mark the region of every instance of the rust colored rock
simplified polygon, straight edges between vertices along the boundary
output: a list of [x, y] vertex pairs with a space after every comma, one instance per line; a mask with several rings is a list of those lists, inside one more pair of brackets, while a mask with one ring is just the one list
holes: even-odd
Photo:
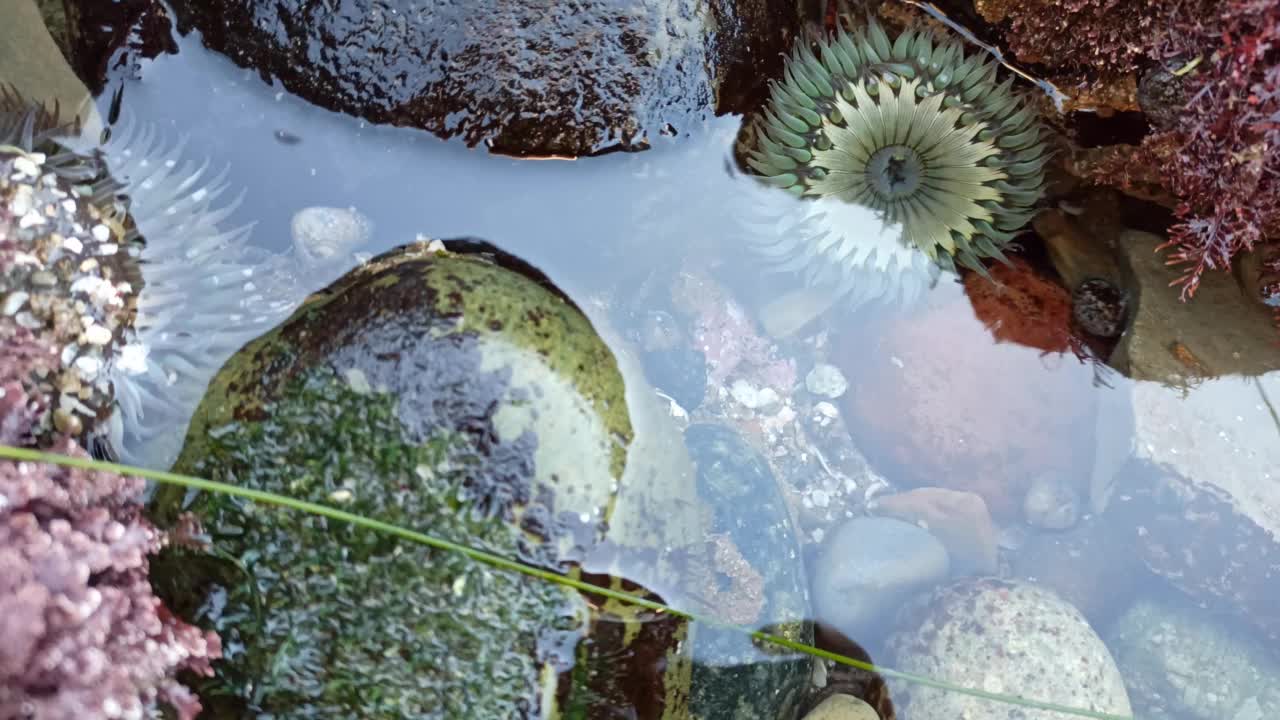
[[874, 508], [876, 512], [917, 524], [923, 523], [946, 547], [952, 562], [953, 573], [988, 574], [997, 571], [998, 534], [983, 498], [975, 493], [936, 487], [926, 487], [876, 499]]
[[990, 280], [973, 273], [965, 276], [964, 285], [974, 311], [998, 342], [1016, 343], [1047, 352], [1064, 353], [1073, 346], [1070, 326], [1071, 296], [1064, 288], [1035, 271], [1025, 260], [1013, 257], [1011, 265], [998, 264], [990, 268]]
[[[1026, 489], [1037, 475], [1053, 470], [1084, 481], [1091, 466], [1096, 398], [1092, 391], [1093, 369], [1070, 355], [996, 340], [962, 296], [923, 311], [914, 318], [903, 320], [874, 340], [846, 334], [835, 357], [852, 387], [842, 400], [849, 429], [872, 463], [893, 482], [912, 487], [936, 486], [977, 493], [997, 520], [1018, 519]], [[1065, 332], [1037, 327], [1008, 312], [1006, 333], [1027, 333], [1042, 347], [1064, 347]], [[1070, 307], [1064, 303], [1051, 314], [1061, 324]]]

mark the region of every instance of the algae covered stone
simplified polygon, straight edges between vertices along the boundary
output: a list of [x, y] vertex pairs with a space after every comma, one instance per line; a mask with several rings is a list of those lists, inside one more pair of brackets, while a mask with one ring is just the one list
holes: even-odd
[[[567, 571], [602, 538], [612, 510], [632, 434], [621, 375], [610, 351], [578, 309], [532, 268], [473, 245], [462, 255], [419, 242], [382, 255], [311, 298], [278, 328], [246, 346], [218, 373], [193, 420], [178, 470], [325, 504], [548, 568]], [[194, 562], [169, 563], [193, 577], [186, 589], [219, 611], [209, 616], [232, 650], [218, 677], [226, 704], [280, 717], [557, 717], [557, 672], [573, 665], [573, 649], [588, 630], [590, 614], [582, 596], [551, 583], [493, 569], [465, 558], [314, 516], [207, 494], [183, 502], [179, 493], [159, 493], [156, 514], [170, 518], [181, 502], [196, 512], [211, 535], [214, 557], [224, 559], [217, 573], [196, 570]]]

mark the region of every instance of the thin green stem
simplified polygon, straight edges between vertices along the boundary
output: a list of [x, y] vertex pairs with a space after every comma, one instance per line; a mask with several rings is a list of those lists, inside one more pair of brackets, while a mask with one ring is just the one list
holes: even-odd
[[989, 700], [1098, 720], [1133, 720], [1132, 716], [1122, 716], [979, 690], [875, 665], [762, 631], [755, 631], [670, 607], [664, 604], [623, 592], [599, 586], [463, 545], [332, 507], [272, 493], [170, 472], [151, 470], [84, 458], [77, 458], [34, 450], [0, 445], [0, 458], [52, 464], [82, 469], [142, 477], [155, 482], [244, 498], [256, 502], [321, 516], [387, 534], [444, 551], [456, 553], [500, 569], [516, 572], [569, 587], [708, 625], [742, 632], [757, 640], [887, 677]]

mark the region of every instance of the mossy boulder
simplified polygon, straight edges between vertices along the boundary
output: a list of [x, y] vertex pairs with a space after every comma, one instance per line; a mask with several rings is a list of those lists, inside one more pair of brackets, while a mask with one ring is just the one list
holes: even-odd
[[[239, 351], [215, 377], [193, 420], [176, 470], [324, 504], [704, 614], [731, 618], [751, 627], [794, 621], [780, 630], [795, 640], [811, 641], [803, 581], [785, 508], [763, 460], [753, 455], [747, 471], [725, 462], [743, 447], [717, 435], [689, 447], [700, 457], [698, 469], [625, 348], [615, 353], [577, 307], [536, 270], [477, 242], [453, 241], [444, 245], [413, 244], [380, 256], [309, 299], [286, 322]], [[755, 647], [747, 636], [473, 562], [467, 558], [318, 517], [219, 496], [164, 489], [152, 508], [162, 522], [173, 522], [180, 508], [194, 510], [212, 541], [209, 552], [175, 548], [156, 566], [163, 592], [180, 613], [199, 617], [221, 633], [230, 651], [215, 684], [200, 689], [215, 701], [214, 717], [241, 717], [247, 711], [282, 718], [361, 717], [494, 717], [591, 718], [629, 714], [653, 720], [794, 719], [809, 664]], [[763, 534], [730, 520], [742, 492], [760, 502]], [[724, 574], [755, 585], [749, 616], [718, 586]]]
[[[452, 253], [417, 243], [382, 255], [311, 298], [282, 325], [241, 349], [216, 376], [193, 419], [177, 470], [340, 508], [546, 568], [567, 571], [603, 539], [614, 504], [632, 436], [622, 378], [611, 353], [579, 310], [534, 270], [490, 252]], [[574, 665], [574, 648], [594, 623], [586, 603], [576, 591], [323, 518], [208, 494], [193, 499], [162, 490], [153, 507], [158, 518], [171, 519], [180, 506], [196, 511], [212, 539], [212, 555], [171, 554], [165, 571], [172, 592], [188, 595], [187, 609], [218, 607], [207, 617], [231, 649], [219, 677], [228, 716], [248, 708], [277, 717], [556, 717], [569, 682], [558, 691], [557, 673]], [[671, 653], [679, 646], [683, 628], [667, 628]]]

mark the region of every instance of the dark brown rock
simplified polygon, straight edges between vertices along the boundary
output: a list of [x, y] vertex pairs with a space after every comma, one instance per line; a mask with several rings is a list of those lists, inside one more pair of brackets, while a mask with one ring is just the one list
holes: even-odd
[[484, 142], [492, 151], [523, 156], [586, 155], [621, 149], [644, 149], [659, 135], [690, 133], [711, 110], [722, 71], [740, 65], [748, 79], [725, 83], [738, 96], [766, 75], [758, 73], [761, 63], [775, 62], [791, 25], [781, 3], [720, 0], [708, 8], [694, 0], [590, 0], [581, 3], [450, 0], [421, 4], [402, 0], [352, 0], [335, 12], [331, 3], [307, 0], [261, 3], [248, 0], [182, 1], [175, 3], [181, 30], [199, 29], [205, 45], [283, 85], [309, 102], [376, 122], [424, 129], [443, 137], [462, 136], [469, 145]]

